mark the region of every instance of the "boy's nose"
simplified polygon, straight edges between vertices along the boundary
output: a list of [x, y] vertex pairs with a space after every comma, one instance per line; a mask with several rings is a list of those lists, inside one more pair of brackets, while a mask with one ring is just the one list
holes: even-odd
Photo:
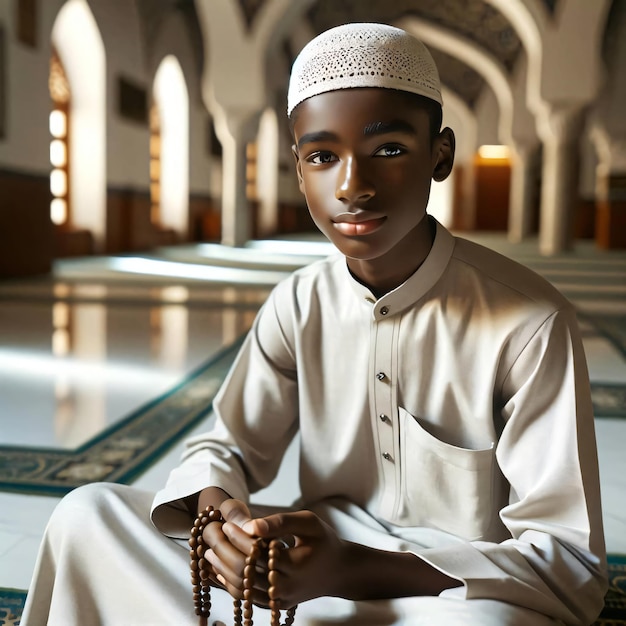
[[340, 169], [339, 177], [337, 182], [336, 195], [336, 199], [352, 204], [365, 201], [375, 195], [375, 190], [374, 186], [366, 175], [363, 165], [358, 163], [356, 158], [350, 156], [345, 162]]

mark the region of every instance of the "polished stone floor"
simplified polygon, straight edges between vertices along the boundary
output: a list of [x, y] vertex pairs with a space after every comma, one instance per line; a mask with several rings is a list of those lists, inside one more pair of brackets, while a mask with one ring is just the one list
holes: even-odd
[[[315, 239], [294, 242], [255, 242], [237, 251], [209, 245], [168, 248], [148, 257], [97, 258], [59, 262], [50, 278], [0, 282], [0, 445], [36, 449], [74, 449], [99, 436], [129, 414], [178, 384], [184, 377], [247, 330], [272, 285], [295, 268], [331, 252], [329, 246]], [[607, 545], [610, 551], [626, 553], [626, 312], [626, 252], [600, 252], [589, 243], [580, 243], [572, 253], [545, 260], [536, 253], [536, 242], [511, 247], [499, 234], [477, 237], [482, 242], [520, 260], [547, 277], [573, 301], [579, 310], [589, 368], [604, 414], [596, 417]], [[59, 498], [0, 490], [0, 587], [28, 588], [38, 546], [46, 521]], [[158, 489], [179, 459], [180, 441], [145, 471], [134, 483], [148, 489]], [[289, 470], [295, 459], [292, 449], [276, 486], [259, 495], [261, 501], [282, 494], [294, 473]], [[195, 432], [206, 428], [206, 420], [195, 427]]]

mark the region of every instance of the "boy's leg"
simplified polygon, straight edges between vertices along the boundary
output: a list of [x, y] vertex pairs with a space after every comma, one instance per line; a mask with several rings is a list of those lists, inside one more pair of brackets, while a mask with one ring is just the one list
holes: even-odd
[[[21, 624], [25, 626], [171, 626], [197, 625], [198, 620], [193, 611], [188, 548], [165, 537], [153, 527], [148, 516], [154, 494], [122, 485], [104, 483], [88, 485], [74, 490], [60, 502], [50, 519], [40, 551]], [[227, 600], [225, 614], [232, 620], [232, 601]]]
[[[153, 494], [117, 484], [93, 484], [75, 490], [61, 501], [50, 519], [41, 548], [21, 624], [25, 626], [143, 626], [196, 626], [200, 620], [194, 615], [190, 580], [188, 547], [165, 537], [151, 525], [149, 514]], [[411, 626], [548, 626], [554, 622], [535, 613], [489, 601], [465, 601], [437, 598], [410, 598], [391, 601], [351, 602], [335, 598], [321, 598], [299, 606], [296, 618], [296, 626], [349, 624], [361, 626], [403, 625]], [[224, 591], [213, 590], [211, 624], [231, 624], [233, 615], [232, 600]], [[253, 621], [260, 626], [269, 626], [269, 611], [256, 608]]]

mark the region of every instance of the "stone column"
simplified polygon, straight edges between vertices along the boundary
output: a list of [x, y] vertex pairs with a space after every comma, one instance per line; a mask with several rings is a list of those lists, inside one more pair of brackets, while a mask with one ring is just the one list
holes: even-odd
[[545, 255], [553, 255], [570, 249], [572, 244], [572, 235], [573, 219], [578, 199], [579, 138], [584, 118], [584, 108], [577, 106], [570, 107], [552, 106], [540, 121], [538, 128], [543, 144], [543, 158], [539, 244], [540, 252]]
[[258, 112], [247, 110], [224, 109], [216, 111], [215, 120], [216, 133], [222, 145], [222, 180], [221, 244], [231, 246], [243, 246], [250, 238], [252, 230], [252, 219], [249, 202], [246, 196], [246, 145], [254, 140], [258, 121]]
[[519, 243], [529, 236], [532, 230], [533, 209], [532, 204], [532, 159], [535, 147], [530, 144], [516, 143], [513, 149], [509, 209], [509, 216], [508, 239], [513, 243]]

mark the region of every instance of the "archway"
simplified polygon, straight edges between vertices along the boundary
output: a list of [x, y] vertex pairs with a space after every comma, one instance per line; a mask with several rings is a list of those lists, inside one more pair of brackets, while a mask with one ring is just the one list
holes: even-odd
[[[161, 61], [154, 78], [153, 92], [155, 111], [152, 117], [151, 137], [153, 144], [151, 148], [151, 178], [152, 222], [159, 228], [173, 230], [179, 238], [186, 239], [188, 235], [189, 209], [189, 96], [182, 69], [176, 57], [168, 55]], [[154, 125], [158, 123], [158, 133]]]
[[67, 184], [72, 201], [71, 224], [73, 228], [90, 232], [94, 239], [96, 251], [103, 247], [106, 224], [106, 97], [105, 50], [99, 30], [86, 0], [68, 0], [60, 10], [52, 29], [52, 43], [64, 68], [72, 95], [68, 130], [72, 138], [68, 157], [73, 166]]

